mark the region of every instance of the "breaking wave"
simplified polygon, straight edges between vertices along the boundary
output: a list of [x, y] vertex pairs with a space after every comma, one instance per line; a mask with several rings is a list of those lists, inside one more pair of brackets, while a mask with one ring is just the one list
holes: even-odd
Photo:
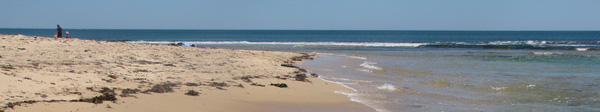
[[573, 50], [577, 50], [577, 48], [586, 48], [586, 50], [600, 50], [600, 41], [586, 41], [582, 42], [574, 41], [532, 41], [534, 40], [526, 41], [499, 41], [477, 42], [451, 42], [447, 41], [441, 42], [407, 42], [401, 43], [379, 42], [262, 42], [240, 41], [146, 41], [140, 40], [142, 41], [125, 41], [131, 43], [138, 43], [161, 44], [173, 44], [182, 42], [185, 43], [203, 45], [215, 45], [219, 44], [232, 45], [288, 45], [296, 47], [330, 46], [342, 46], [365, 47], [409, 47], [440, 48], [470, 48], [493, 49], [556, 49]]
[[364, 63], [360, 64], [360, 66], [367, 69], [376, 70], [381, 70], [381, 68], [374, 65], [378, 63], [373, 62], [369, 62], [365, 61]]
[[259, 45], [293, 45], [297, 46], [310, 45], [333, 46], [358, 46], [379, 47], [417, 47], [427, 43], [397, 43], [375, 42], [261, 42], [239, 41], [127, 41], [125, 42], [132, 43], [140, 43], [161, 44], [170, 44], [182, 42], [193, 44], [238, 44]]

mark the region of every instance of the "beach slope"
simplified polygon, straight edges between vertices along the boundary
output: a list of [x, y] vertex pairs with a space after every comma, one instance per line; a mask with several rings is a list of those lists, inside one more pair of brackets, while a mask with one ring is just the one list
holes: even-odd
[[375, 111], [362, 104], [350, 101], [345, 95], [333, 93], [336, 91], [350, 91], [341, 85], [324, 81], [310, 75], [303, 75], [303, 70], [294, 66], [283, 66], [302, 62], [296, 59], [310, 58], [309, 54], [285, 52], [220, 49], [204, 49], [191, 47], [145, 44], [133, 44], [129, 43], [91, 40], [39, 37], [19, 35], [2, 35], [0, 37], [0, 102], [1, 106], [0, 111], [51, 111], [61, 112], [70, 111], [74, 112], [105, 111], [205, 111], [209, 112], [222, 111], [368, 111]]

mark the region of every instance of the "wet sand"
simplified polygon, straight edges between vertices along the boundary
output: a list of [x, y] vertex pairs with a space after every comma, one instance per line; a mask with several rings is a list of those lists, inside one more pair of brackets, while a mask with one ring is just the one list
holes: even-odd
[[[137, 44], [91, 40], [39, 37], [19, 35], [0, 35], [0, 83], [0, 104], [4, 104], [0, 110], [9, 111], [55, 111], [59, 112], [70, 111], [171, 111], [322, 111], [375, 111], [365, 105], [350, 101], [347, 96], [334, 93], [334, 91], [348, 91], [348, 89], [338, 84], [325, 82], [316, 77], [307, 75], [306, 80], [300, 80], [297, 75], [302, 73], [298, 68], [281, 66], [281, 64], [295, 64], [303, 62], [299, 60], [293, 61], [293, 57], [302, 57], [306, 58], [307, 54], [284, 52], [219, 49], [204, 49], [191, 47], [143, 44]], [[284, 83], [289, 87], [283, 88], [269, 85], [273, 83]], [[184, 95], [191, 90], [200, 93], [196, 96]], [[252, 83], [265, 86], [256, 86]]]

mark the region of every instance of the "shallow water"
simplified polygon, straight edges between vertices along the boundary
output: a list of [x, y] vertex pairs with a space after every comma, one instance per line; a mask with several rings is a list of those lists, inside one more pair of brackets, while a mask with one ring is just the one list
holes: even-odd
[[339, 91], [338, 93], [346, 94], [355, 101], [360, 102], [382, 111], [532, 111], [600, 111], [600, 84], [598, 76], [600, 72], [600, 58], [597, 52], [588, 52], [584, 53], [571, 51], [541, 51], [523, 50], [519, 51], [499, 50], [442, 50], [408, 51], [394, 51], [384, 52], [380, 51], [348, 52], [339, 52], [331, 54], [320, 54], [324, 57], [305, 62], [302, 66], [315, 73], [322, 74], [322, 79], [338, 82], [356, 90], [357, 91]]

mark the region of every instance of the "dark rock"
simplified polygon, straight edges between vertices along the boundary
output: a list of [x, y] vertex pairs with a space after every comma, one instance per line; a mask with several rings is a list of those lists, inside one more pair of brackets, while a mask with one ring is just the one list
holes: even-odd
[[185, 95], [196, 96], [198, 96], [200, 93], [193, 90], [187, 90], [189, 91], [185, 93]]
[[33, 79], [29, 77], [24, 77], [24, 79], [31, 80]]
[[256, 83], [253, 83], [250, 85], [257, 86], [265, 87], [265, 85]]
[[319, 77], [319, 75], [315, 73], [310, 74], [315, 77]]
[[274, 86], [282, 88], [287, 88], [288, 87], [287, 84], [283, 83], [277, 83], [275, 84], [271, 83], [272, 86]]
[[26, 48], [17, 48], [20, 50], [26, 50]]

